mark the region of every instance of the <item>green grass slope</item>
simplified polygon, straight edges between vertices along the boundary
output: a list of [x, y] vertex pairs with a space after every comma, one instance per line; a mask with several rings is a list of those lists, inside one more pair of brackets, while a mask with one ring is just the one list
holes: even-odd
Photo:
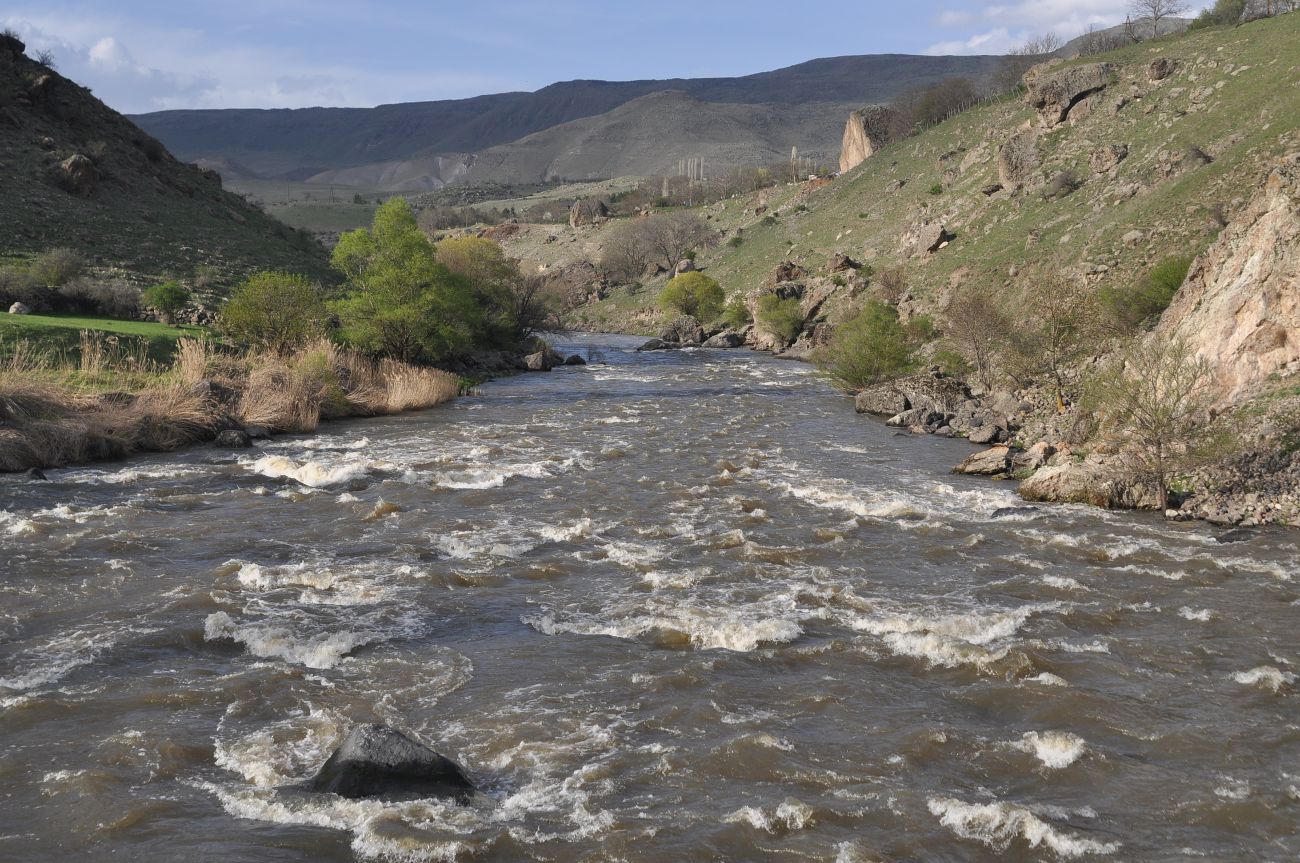
[[[1076, 108], [1067, 122], [1041, 134], [1038, 175], [1021, 194], [981, 192], [998, 181], [998, 147], [1016, 132], [1038, 122], [1034, 112], [1017, 97], [985, 104], [879, 153], [827, 186], [798, 195], [807, 211], [785, 206], [780, 218], [766, 223], [751, 213], [739, 247], [721, 245], [701, 259], [731, 293], [755, 289], [780, 261], [789, 257], [815, 270], [837, 251], [871, 263], [875, 269], [903, 265], [918, 308], [941, 308], [952, 286], [962, 283], [1008, 284], [1010, 269], [1036, 263], [1075, 270], [1098, 287], [1127, 285], [1164, 255], [1199, 253], [1258, 187], [1274, 158], [1300, 146], [1300, 15], [1292, 14], [1235, 28], [1213, 29], [1149, 42], [1073, 63], [1106, 61], [1120, 66], [1114, 81], [1093, 100], [1090, 112]], [[905, 237], [925, 222], [941, 222], [956, 239], [932, 255], [910, 253]], [[1094, 172], [1089, 157], [1109, 145], [1127, 145], [1128, 155], [1112, 174]], [[1085, 183], [1070, 195], [1048, 199], [1043, 193], [1051, 177], [1072, 169]], [[1176, 61], [1174, 73], [1159, 83], [1148, 79], [1148, 64], [1160, 56]]]
[[21, 342], [39, 345], [41, 350], [51, 354], [75, 357], [80, 353], [82, 331], [93, 331], [118, 338], [123, 345], [143, 344], [147, 358], [158, 363], [169, 363], [175, 354], [176, 344], [181, 338], [211, 335], [205, 328], [194, 326], [171, 326], [156, 322], [117, 320], [103, 317], [58, 315], [0, 315], [0, 359], [8, 357]]
[[[284, 268], [320, 277], [329, 275], [325, 250], [308, 235], [291, 229], [221, 188], [220, 178], [174, 159], [158, 142], [95, 98], [90, 91], [26, 57], [18, 40], [0, 38], [0, 244], [0, 257], [22, 257], [50, 247], [65, 246], [80, 250], [97, 266], [119, 268], [144, 279], [171, 273], [185, 278], [201, 267], [215, 271], [219, 282], [230, 284], [255, 269]], [[77, 177], [70, 179], [60, 166], [79, 156]]]

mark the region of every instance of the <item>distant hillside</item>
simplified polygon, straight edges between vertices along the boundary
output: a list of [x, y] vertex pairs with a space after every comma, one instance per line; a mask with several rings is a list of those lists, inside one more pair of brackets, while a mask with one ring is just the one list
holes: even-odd
[[219, 176], [174, 159], [159, 142], [99, 101], [89, 91], [25, 56], [22, 42], [0, 34], [0, 182], [4, 205], [0, 209], [0, 256], [23, 255], [56, 246], [76, 247], [97, 265], [118, 267], [142, 275], [191, 275], [197, 267], [209, 267], [228, 282], [256, 269], [284, 268], [315, 275], [329, 273], [324, 250], [306, 234], [294, 231], [222, 188]]
[[862, 104], [885, 101], [909, 87], [933, 83], [956, 74], [982, 80], [996, 69], [997, 57], [934, 57], [899, 55], [866, 55], [815, 60], [780, 70], [733, 78], [679, 79], [620, 82], [574, 81], [554, 84], [532, 93], [509, 93], [456, 100], [386, 105], [368, 109], [324, 108], [265, 110], [192, 110], [159, 112], [133, 116], [133, 120], [186, 160], [229, 160], [263, 178], [303, 180], [330, 170], [442, 154], [477, 153], [571, 121], [604, 114], [632, 100], [669, 89], [703, 102], [796, 105], [818, 102]]
[[842, 119], [857, 104], [822, 102], [782, 105], [703, 103], [681, 92], [669, 91], [641, 97], [602, 115], [573, 121], [479, 153], [464, 176], [465, 183], [499, 182], [518, 183], [540, 182], [553, 175], [578, 180], [626, 176], [642, 176], [672, 173], [679, 159], [703, 156], [707, 168], [738, 164], [763, 165], [788, 159], [792, 145], [804, 155], [833, 165], [837, 160]]

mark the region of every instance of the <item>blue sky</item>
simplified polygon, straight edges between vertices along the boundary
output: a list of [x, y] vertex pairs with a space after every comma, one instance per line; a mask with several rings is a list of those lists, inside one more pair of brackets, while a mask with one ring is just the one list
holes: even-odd
[[[818, 57], [870, 53], [1001, 53], [1046, 30], [1071, 38], [1092, 24], [1103, 26], [1123, 21], [1130, 0], [919, 0], [887, 2], [812, 0], [792, 4], [749, 0], [656, 0], [652, 2], [569, 0], [476, 3], [403, 0], [253, 0], [85, 3], [68, 0], [12, 0], [0, 14], [0, 23], [18, 31], [33, 49], [51, 50], [62, 73], [90, 87], [111, 106], [128, 113], [173, 108], [349, 106], [461, 97], [512, 90], [533, 90], [555, 81], [579, 78], [623, 79], [741, 75], [783, 67]], [[1209, 0], [1191, 0], [1194, 10]]]

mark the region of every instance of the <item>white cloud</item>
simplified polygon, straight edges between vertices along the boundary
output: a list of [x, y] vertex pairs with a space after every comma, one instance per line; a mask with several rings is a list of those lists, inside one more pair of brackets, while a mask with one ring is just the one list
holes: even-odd
[[[952, 54], [997, 54], [1017, 47], [1034, 37], [1051, 31], [1066, 41], [1080, 35], [1092, 27], [1102, 28], [1121, 24], [1130, 14], [1131, 3], [1127, 0], [1022, 0], [1014, 3], [976, 4], [987, 29], [960, 39], [950, 39], [930, 45], [924, 52], [931, 55]], [[959, 17], [965, 9], [941, 12], [937, 23], [945, 23], [945, 15], [957, 26]], [[1193, 0], [1186, 15], [1194, 15], [1201, 9], [1211, 4], [1211, 0]], [[975, 21], [973, 13], [968, 22]]]
[[125, 113], [187, 108], [273, 108], [315, 106], [368, 106], [384, 103], [467, 96], [518, 88], [518, 82], [485, 75], [448, 75], [380, 72], [297, 55], [282, 46], [215, 44], [199, 30], [155, 29], [139, 21], [103, 16], [32, 14], [0, 16], [0, 25], [14, 28], [33, 50], [50, 50], [62, 74], [88, 87], [110, 106]]
[[935, 22], [938, 26], [945, 27], [955, 27], [965, 25], [973, 21], [975, 17], [973, 13], [963, 10], [943, 10], [935, 17]]

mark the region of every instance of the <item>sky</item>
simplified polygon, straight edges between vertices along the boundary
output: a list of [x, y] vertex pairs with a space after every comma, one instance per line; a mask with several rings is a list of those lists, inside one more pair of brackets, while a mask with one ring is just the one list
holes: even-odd
[[[724, 0], [497, 0], [485, 4], [432, 0], [251, 0], [145, 2], [134, 0], [90, 3], [67, 0], [7, 0], [0, 24], [18, 32], [33, 52], [50, 50], [60, 72], [88, 87], [113, 108], [128, 113], [183, 108], [350, 106], [455, 98], [517, 90], [535, 90], [553, 82], [583, 78], [618, 80], [646, 78], [734, 76], [776, 69], [820, 57], [874, 53], [953, 54], [1002, 53], [1048, 30], [1068, 39], [1093, 26], [1108, 26], [1124, 21], [1131, 0], [909, 0], [804, 0], [798, 3]], [[1193, 12], [1210, 0], [1188, 0]]]

